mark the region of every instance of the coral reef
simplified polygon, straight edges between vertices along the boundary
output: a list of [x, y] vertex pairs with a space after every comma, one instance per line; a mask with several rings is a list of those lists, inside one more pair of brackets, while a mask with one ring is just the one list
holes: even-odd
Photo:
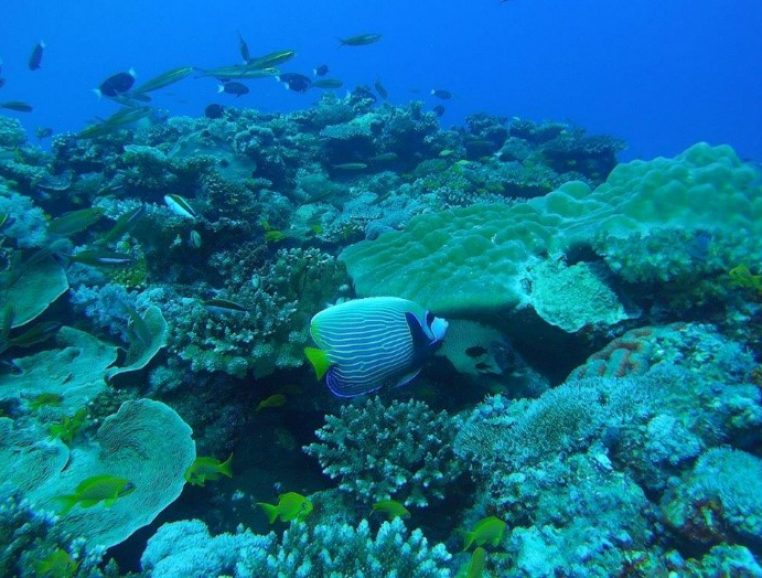
[[[136, 567], [141, 530], [150, 535], [142, 559], [144, 577], [378, 576], [437, 577], [465, 575], [472, 559], [484, 563], [484, 576], [669, 576], [762, 575], [759, 483], [762, 406], [759, 359], [762, 192], [758, 171], [725, 146], [694, 145], [678, 156], [615, 165], [622, 142], [565, 124], [472, 114], [463, 125], [445, 129], [419, 102], [397, 107], [379, 100], [368, 87], [357, 87], [344, 98], [328, 92], [310, 109], [276, 114], [229, 107], [217, 118], [162, 117], [147, 106], [118, 112], [138, 122], [94, 124], [77, 135], [56, 135], [49, 151], [30, 145], [17, 122], [0, 118], [0, 473], [0, 574], [24, 578], [46, 574], [45, 564], [57, 563], [66, 578], [119, 576], [104, 550]], [[408, 297], [451, 322], [446, 341], [415, 386], [340, 405], [316, 382], [303, 361], [311, 317], [329, 304], [369, 294]], [[253, 504], [293, 491], [315, 504], [309, 518], [269, 531]], [[199, 469], [233, 455], [233, 477], [184, 491], [186, 471], [198, 454]], [[507, 524], [505, 535], [458, 555], [464, 532], [491, 516]], [[394, 499], [412, 511], [387, 522], [371, 505]], [[99, 475], [119, 488], [104, 499], [81, 495]]]

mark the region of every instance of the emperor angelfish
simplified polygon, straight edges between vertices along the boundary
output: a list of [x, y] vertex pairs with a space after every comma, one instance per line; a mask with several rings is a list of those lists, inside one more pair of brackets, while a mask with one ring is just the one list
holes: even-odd
[[320, 380], [325, 374], [326, 384], [333, 394], [340, 397], [352, 397], [370, 393], [385, 387], [397, 387], [409, 382], [418, 374], [424, 362], [441, 344], [446, 332], [448, 323], [412, 301], [394, 297], [373, 297], [348, 301], [328, 308], [316, 314], [311, 320], [310, 333], [319, 349], [308, 347], [305, 352]]

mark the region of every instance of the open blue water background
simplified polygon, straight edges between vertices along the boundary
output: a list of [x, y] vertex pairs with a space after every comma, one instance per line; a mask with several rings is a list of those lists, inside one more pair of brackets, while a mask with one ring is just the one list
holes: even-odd
[[[92, 91], [107, 75], [134, 67], [141, 82], [171, 67], [191, 64], [204, 67], [239, 63], [237, 30], [247, 39], [252, 55], [292, 47], [299, 55], [282, 70], [306, 73], [323, 62], [350, 87], [380, 78], [396, 104], [419, 98], [433, 106], [430, 88], [445, 88], [453, 92], [443, 123], [460, 123], [467, 114], [480, 111], [507, 116], [571, 121], [590, 130], [620, 136], [631, 145], [623, 158], [673, 155], [697, 140], [732, 144], [744, 158], [762, 159], [762, 3], [758, 0], [539, 0], [486, 0], [280, 1], [76, 0], [4, 0], [0, 23], [0, 55], [7, 84], [0, 91], [0, 100], [26, 100], [36, 108], [32, 114], [16, 113], [30, 129], [47, 126], [59, 131], [80, 129], [88, 120], [115, 112], [116, 104], [97, 98]], [[307, 107], [318, 98], [317, 90], [296, 95], [269, 79], [249, 82], [252, 93], [240, 98], [216, 94], [215, 80], [190, 78], [161, 92], [155, 100], [174, 114], [199, 115], [210, 101], [274, 111]], [[336, 37], [376, 31], [385, 35], [381, 43], [359, 48], [338, 47]], [[33, 45], [41, 38], [48, 45], [41, 70], [30, 72], [26, 64]]]

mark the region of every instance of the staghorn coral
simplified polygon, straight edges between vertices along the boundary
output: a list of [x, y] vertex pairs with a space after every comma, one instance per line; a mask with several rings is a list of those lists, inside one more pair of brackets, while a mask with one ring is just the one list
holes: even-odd
[[[330, 578], [339, 576], [357, 578], [386, 578], [392, 576], [400, 578], [447, 578], [451, 576], [448, 564], [452, 556], [442, 543], [431, 547], [420, 529], [409, 532], [399, 517], [390, 522], [384, 522], [374, 536], [367, 521], [363, 519], [357, 527], [344, 524], [319, 524], [313, 528], [303, 523], [295, 523], [284, 533], [280, 547], [268, 560], [265, 568], [259, 567], [249, 568], [250, 573], [239, 572], [241, 578], [288, 576], [296, 578]], [[277, 567], [277, 574], [269, 569]]]
[[338, 416], [327, 416], [325, 425], [315, 433], [320, 441], [305, 447], [305, 452], [318, 459], [326, 475], [339, 481], [339, 488], [352, 495], [358, 500], [369, 504], [380, 500], [395, 499], [409, 506], [425, 507], [435, 499], [443, 498], [447, 484], [452, 483], [462, 472], [461, 466], [454, 458], [451, 447], [454, 430], [453, 421], [444, 411], [436, 414], [423, 402], [413, 400], [405, 402], [394, 401], [386, 407], [377, 396], [360, 405], [344, 406]]
[[374, 535], [366, 519], [355, 527], [344, 523], [310, 525], [294, 521], [278, 542], [273, 532], [265, 536], [252, 534], [249, 530], [211, 537], [203, 521], [193, 520], [165, 524], [150, 540], [141, 561], [148, 578], [204, 578], [208, 576], [227, 575], [237, 578], [380, 578], [449, 578], [452, 574], [448, 566], [452, 556], [441, 543], [431, 547], [420, 529], [409, 532], [399, 518], [389, 522], [384, 522]]

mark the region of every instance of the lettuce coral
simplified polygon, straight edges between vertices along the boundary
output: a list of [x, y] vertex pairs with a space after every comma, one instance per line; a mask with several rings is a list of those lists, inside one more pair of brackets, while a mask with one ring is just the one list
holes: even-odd
[[[111, 506], [100, 505], [85, 509], [77, 507], [61, 517], [59, 524], [63, 531], [86, 541], [89, 547], [116, 545], [127, 539], [132, 533], [151, 522], [161, 511], [178, 497], [185, 483], [183, 475], [195, 458], [195, 448], [190, 428], [175, 411], [162, 403], [146, 399], [124, 402], [117, 413], [104, 419], [93, 439], [75, 444], [70, 450], [60, 447], [60, 441], [49, 442], [34, 428], [8, 430], [0, 439], [2, 477], [16, 488], [23, 490], [27, 498], [42, 508], [57, 510], [55, 497], [71, 493], [80, 482], [94, 475], [106, 473], [129, 480], [136, 487], [133, 492], [120, 498]], [[35, 467], [18, 468], [19, 458], [31, 453], [39, 454]]]

